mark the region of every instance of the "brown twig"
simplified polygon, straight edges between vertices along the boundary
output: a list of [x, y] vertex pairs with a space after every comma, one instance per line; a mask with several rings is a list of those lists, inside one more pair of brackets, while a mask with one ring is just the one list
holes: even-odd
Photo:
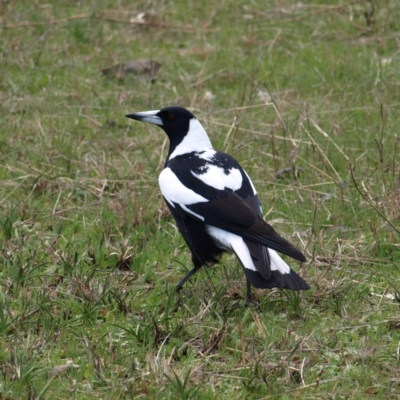
[[[295, 17], [274, 21], [263, 26], [269, 26], [280, 25], [284, 23], [288, 23], [300, 21], [305, 19], [309, 19], [310, 17], [326, 13], [333, 12], [348, 8], [349, 6], [363, 2], [360, 0], [353, 0], [350, 4], [330, 6], [322, 8], [318, 10], [309, 12], [309, 13]], [[266, 12], [261, 12], [257, 10], [250, 9], [249, 11], [256, 13], [263, 16], [267, 16]]]
[[350, 165], [350, 171], [353, 182], [356, 188], [356, 189], [363, 198], [380, 216], [383, 220], [385, 220], [400, 236], [400, 229], [399, 229], [395, 226], [393, 224], [370, 200], [361, 190], [358, 185], [355, 179], [353, 172], [353, 168], [351, 164]]

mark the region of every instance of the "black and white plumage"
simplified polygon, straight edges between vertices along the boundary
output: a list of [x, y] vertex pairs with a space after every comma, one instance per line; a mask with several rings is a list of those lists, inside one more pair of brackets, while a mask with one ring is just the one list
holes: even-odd
[[214, 150], [206, 131], [192, 113], [181, 107], [168, 107], [160, 110], [141, 112], [127, 115], [129, 118], [158, 125], [166, 132], [170, 141], [169, 151], [164, 168], [159, 177], [161, 191], [182, 235], [191, 251], [194, 267], [177, 285], [178, 291], [189, 278], [204, 265], [215, 263], [223, 252], [234, 252], [242, 265], [247, 279], [247, 302], [251, 301], [251, 285], [257, 288], [285, 288], [293, 290], [307, 290], [310, 286], [290, 268], [277, 252], [283, 253], [301, 262], [305, 262], [305, 255], [278, 234], [263, 220], [260, 202], [255, 188], [247, 174], [235, 159], [227, 154]]

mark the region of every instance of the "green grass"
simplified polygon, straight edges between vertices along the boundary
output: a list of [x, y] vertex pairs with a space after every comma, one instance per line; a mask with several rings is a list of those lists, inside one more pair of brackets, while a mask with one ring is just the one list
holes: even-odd
[[[0, 129], [0, 398], [59, 399], [131, 398], [184, 399], [330, 399], [397, 398], [400, 389], [399, 362], [400, 230], [400, 180], [399, 175], [400, 77], [399, 60], [400, 2], [387, 0], [374, 3], [374, 24], [368, 26], [364, 14], [372, 5], [357, 1], [223, 1], [217, 4], [204, 1], [145, 1], [125, 2], [104, 0], [96, 2], [4, 2], [1, 8]], [[127, 120], [124, 114], [178, 104], [191, 109], [204, 124], [216, 148], [232, 153], [250, 174], [258, 190], [267, 221], [305, 252], [307, 260], [300, 271], [313, 288], [305, 293], [254, 290], [257, 307], [244, 307], [245, 279], [235, 257], [225, 256], [218, 265], [198, 273], [186, 286], [185, 294], [175, 294], [174, 286], [191, 266], [190, 255], [161, 197], [157, 180], [167, 152], [166, 136], [156, 127]], [[103, 77], [100, 69], [141, 58], [152, 58], [164, 64], [154, 84], [145, 77], [129, 76], [122, 80]], [[298, 168], [298, 173], [277, 174], [283, 168]], [[143, 11], [145, 24], [130, 23]]]

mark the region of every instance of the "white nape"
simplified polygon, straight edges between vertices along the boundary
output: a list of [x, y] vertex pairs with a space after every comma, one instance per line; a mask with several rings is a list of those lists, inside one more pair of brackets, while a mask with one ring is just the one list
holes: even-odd
[[179, 155], [180, 155], [192, 152], [198, 152], [203, 151], [207, 149], [212, 149], [212, 145], [210, 140], [206, 132], [200, 122], [196, 118], [192, 118], [189, 123], [189, 130], [188, 132], [181, 142], [170, 155], [169, 160]]

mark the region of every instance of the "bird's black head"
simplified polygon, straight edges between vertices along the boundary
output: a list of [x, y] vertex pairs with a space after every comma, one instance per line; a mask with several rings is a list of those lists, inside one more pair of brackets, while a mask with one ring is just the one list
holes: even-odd
[[159, 110], [140, 112], [126, 115], [126, 117], [140, 121], [151, 123], [160, 126], [167, 134], [172, 139], [183, 138], [188, 132], [191, 120], [195, 118], [193, 114], [185, 108], [176, 106], [168, 107]]
[[176, 156], [193, 152], [200, 152], [213, 147], [205, 130], [197, 119], [193, 115], [193, 114], [184, 108], [175, 106], [176, 107], [167, 107], [160, 110], [142, 112], [126, 115], [129, 118], [154, 124], [160, 126], [166, 133], [171, 141], [167, 158], [167, 162]]

